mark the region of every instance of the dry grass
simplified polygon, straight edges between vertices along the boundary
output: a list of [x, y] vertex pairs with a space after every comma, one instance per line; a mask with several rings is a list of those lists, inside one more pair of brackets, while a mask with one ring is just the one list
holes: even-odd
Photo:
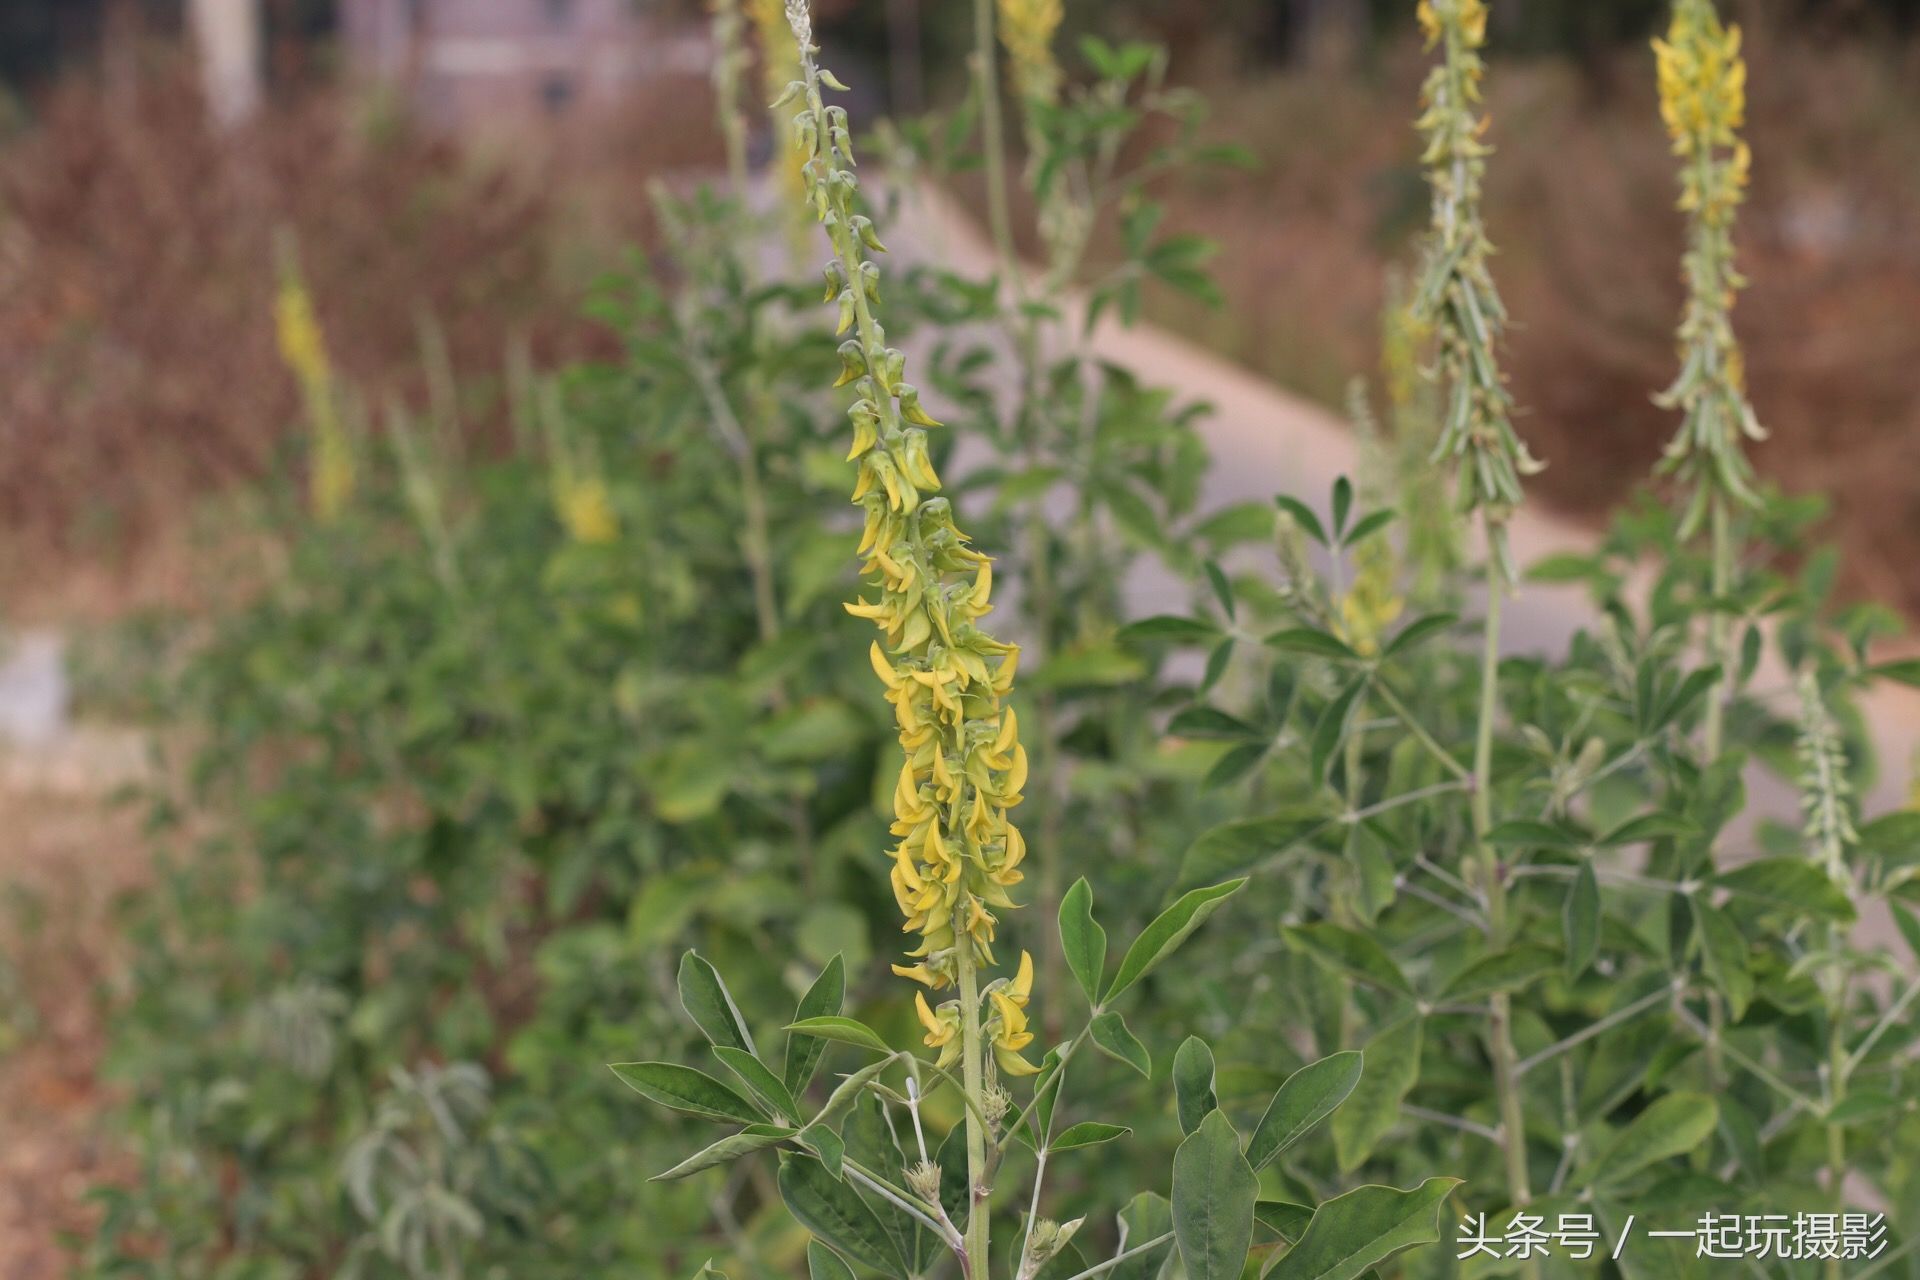
[[[320, 87], [291, 95], [245, 131], [226, 137], [209, 128], [188, 68], [177, 52], [154, 49], [112, 84], [91, 73], [67, 76], [37, 105], [35, 126], [0, 143], [0, 457], [0, 507], [8, 535], [0, 578], [9, 595], [77, 558], [109, 559], [150, 539], [191, 508], [190, 495], [287, 465], [298, 400], [277, 354], [271, 318], [277, 239], [293, 234], [339, 369], [370, 394], [419, 392], [419, 317], [430, 314], [443, 328], [464, 390], [485, 405], [512, 337], [525, 336], [544, 360], [590, 350], [594, 332], [579, 320], [578, 301], [592, 274], [649, 229], [644, 183], [658, 172], [712, 155], [715, 145], [700, 127], [651, 132], [632, 125], [656, 112], [639, 100], [571, 136], [535, 136], [484, 149], [462, 148], [373, 103]], [[660, 82], [645, 92], [685, 100], [705, 87]]]

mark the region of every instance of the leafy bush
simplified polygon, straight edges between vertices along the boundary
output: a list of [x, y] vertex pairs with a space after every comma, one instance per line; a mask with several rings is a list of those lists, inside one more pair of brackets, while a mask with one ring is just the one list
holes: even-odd
[[[1024, 267], [999, 207], [1000, 279], [877, 267], [885, 210], [861, 205], [850, 125], [793, 2], [800, 196], [827, 238], [835, 333], [743, 251], [771, 230], [746, 214], [739, 11], [717, 5], [722, 135], [735, 143], [728, 196], [656, 197], [670, 252], [606, 282], [593, 311], [624, 346], [620, 360], [510, 381], [519, 448], [502, 462], [466, 462], [445, 385], [428, 422], [389, 412], [382, 457], [287, 283], [283, 333], [311, 405], [311, 510], [284, 529], [285, 580], [218, 626], [180, 687], [198, 729], [188, 793], [158, 807], [189, 850], [128, 920], [142, 947], [114, 1058], [130, 1087], [146, 1177], [112, 1192], [91, 1272], [194, 1275], [733, 1274], [1017, 1277], [1573, 1274], [1585, 1262], [1432, 1249], [1444, 1213], [1497, 1232], [1581, 1214], [1611, 1243], [1628, 1222], [1685, 1230], [1704, 1213], [1840, 1213], [1863, 1186], [1913, 1240], [1913, 978], [1847, 939], [1859, 902], [1880, 898], [1918, 950], [1910, 815], [1860, 820], [1856, 690], [1912, 670], [1870, 661], [1879, 616], [1827, 608], [1822, 567], [1778, 568], [1810, 519], [1746, 480], [1752, 424], [1731, 326], [1731, 229], [1744, 175], [1738, 46], [1703, 0], [1682, 0], [1660, 60], [1694, 228], [1674, 464], [1681, 501], [1634, 506], [1599, 551], [1532, 569], [1591, 587], [1600, 620], [1559, 657], [1501, 657], [1501, 607], [1524, 575], [1504, 538], [1531, 469], [1498, 367], [1503, 316], [1482, 221], [1481, 0], [1420, 5], [1437, 57], [1422, 116], [1434, 220], [1420, 279], [1386, 326], [1391, 437], [1369, 426], [1369, 468], [1328, 498], [1201, 511], [1196, 410], [1095, 357], [1092, 324], [1131, 316], [1149, 282], [1206, 295], [1205, 245], [1163, 232], [1151, 185], [1174, 166], [1232, 159], [1193, 145], [1198, 103], [1165, 88], [1153, 50], [1087, 41], [1084, 83], [1053, 63], [1053, 5], [1000, 4], [1044, 265]], [[1148, 556], [1193, 584], [1187, 613], [1130, 619], [1119, 588]], [[1772, 770], [1805, 791], [1805, 829], [1749, 820], [1744, 787]], [[1620, 1274], [1694, 1274], [1692, 1249], [1634, 1237]], [[972, 119], [904, 134], [922, 163], [951, 156]], [[987, 626], [998, 564], [1019, 588], [1020, 628]], [[1128, 250], [1110, 269], [1083, 251], [1110, 218]], [[826, 389], [836, 371], [851, 392], [851, 456]], [[998, 102], [992, 44], [978, 51], [976, 100]], [[1128, 167], [1147, 123], [1178, 142]], [[1015, 182], [988, 123], [990, 189]], [[847, 551], [857, 545], [867, 594], [851, 606]], [[599, 1063], [670, 1113], [634, 1107]], [[908, 982], [867, 982], [882, 953]]]

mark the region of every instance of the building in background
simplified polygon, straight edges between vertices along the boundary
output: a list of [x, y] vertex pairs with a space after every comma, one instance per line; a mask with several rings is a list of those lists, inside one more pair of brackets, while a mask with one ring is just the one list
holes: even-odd
[[355, 75], [406, 88], [426, 117], [446, 125], [513, 123], [616, 103], [639, 82], [668, 73], [704, 75], [709, 52], [701, 25], [676, 21], [665, 5], [623, 0], [339, 0], [338, 30], [346, 63]]

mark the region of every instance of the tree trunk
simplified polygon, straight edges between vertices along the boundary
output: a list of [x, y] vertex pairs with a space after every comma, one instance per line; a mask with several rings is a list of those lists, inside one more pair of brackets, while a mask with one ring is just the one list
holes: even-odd
[[209, 114], [220, 128], [238, 126], [254, 114], [262, 100], [261, 27], [258, 0], [189, 0], [188, 27], [200, 61], [203, 90]]

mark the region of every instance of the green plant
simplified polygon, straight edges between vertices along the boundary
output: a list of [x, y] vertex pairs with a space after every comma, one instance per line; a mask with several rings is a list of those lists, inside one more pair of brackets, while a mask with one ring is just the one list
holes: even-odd
[[[1105, 938], [1084, 880], [1062, 897], [1059, 945], [1090, 1009], [1086, 1025], [1034, 1066], [1020, 1053], [1031, 1041], [1032, 962], [1025, 954], [1013, 978], [990, 978], [998, 910], [1010, 909], [1026, 847], [1006, 816], [1027, 776], [1014, 713], [1004, 708], [1018, 653], [975, 627], [988, 602], [993, 562], [967, 545], [927, 458], [928, 417], [878, 319], [878, 242], [859, 207], [847, 115], [821, 96], [840, 82], [814, 64], [809, 11], [797, 0], [787, 6], [804, 73], [783, 97], [802, 102], [796, 119], [810, 201], [834, 251], [827, 290], [841, 312], [843, 384], [853, 383], [855, 498], [866, 514], [860, 550], [879, 599], [847, 606], [887, 633], [869, 652], [896, 712], [904, 758], [895, 791], [893, 892], [922, 944], [896, 973], [959, 998], [935, 1008], [915, 994], [932, 1062], [890, 1049], [884, 1037], [841, 1011], [844, 972], [836, 959], [807, 990], [788, 1025], [780, 1072], [763, 1053], [717, 969], [692, 951], [680, 963], [680, 1003], [744, 1091], [667, 1060], [617, 1064], [614, 1072], [647, 1098], [669, 1109], [742, 1128], [659, 1175], [676, 1180], [769, 1148], [780, 1148], [778, 1194], [811, 1237], [807, 1264], [813, 1277], [851, 1276], [855, 1264], [897, 1277], [924, 1275], [951, 1257], [963, 1276], [1081, 1276], [1159, 1269], [1176, 1251], [1189, 1277], [1237, 1277], [1247, 1263], [1259, 1214], [1259, 1170], [1337, 1108], [1358, 1079], [1359, 1055], [1331, 1056], [1290, 1077], [1245, 1141], [1218, 1105], [1214, 1054], [1200, 1038], [1187, 1038], [1173, 1062], [1173, 1091], [1183, 1139], [1173, 1160], [1170, 1199], [1142, 1190], [1120, 1212], [1111, 1256], [1089, 1266], [1077, 1247], [1086, 1215], [1062, 1222], [1040, 1216], [1049, 1162], [1067, 1152], [1128, 1137], [1131, 1127], [1092, 1119], [1055, 1131], [1067, 1071], [1084, 1043], [1147, 1075], [1151, 1062], [1114, 1006], [1245, 883], [1234, 879], [1184, 893], [1141, 932], [1108, 979]], [[1412, 1192], [1363, 1187], [1318, 1209], [1272, 1203], [1263, 1227], [1291, 1245], [1273, 1272], [1284, 1277], [1355, 1275], [1431, 1235], [1431, 1221], [1454, 1180], [1436, 1178]], [[841, 1041], [871, 1056], [815, 1109], [804, 1098], [826, 1045]], [[995, 1197], [1030, 1185], [1012, 1207], [1019, 1245], [1002, 1256], [993, 1253]], [[928, 1141], [922, 1110], [951, 1088], [962, 1113], [937, 1147]], [[1012, 1173], [1023, 1146], [1034, 1156], [1030, 1180]], [[1033, 1077], [1032, 1095], [1021, 1105], [1010, 1081]], [[900, 1113], [912, 1127], [911, 1148], [895, 1138]]]
[[[1686, 182], [1690, 213], [1701, 181], [1723, 194], [1688, 256], [1697, 291], [1685, 325], [1688, 431], [1710, 431], [1679, 513], [1646, 501], [1625, 512], [1601, 552], [1537, 565], [1533, 578], [1588, 583], [1600, 618], [1559, 658], [1500, 656], [1500, 604], [1519, 578], [1500, 536], [1527, 466], [1511, 431], [1495, 353], [1500, 316], [1472, 198], [1486, 151], [1472, 113], [1484, 5], [1423, 5], [1423, 19], [1445, 52], [1425, 97], [1436, 224], [1415, 306], [1431, 322], [1439, 405], [1436, 458], [1460, 458], [1459, 504], [1480, 516], [1486, 559], [1475, 582], [1455, 576], [1439, 599], [1485, 600], [1477, 663], [1446, 641], [1461, 631], [1450, 606], [1391, 627], [1353, 625], [1397, 593], [1367, 580], [1397, 519], [1342, 480], [1320, 511], [1280, 498], [1278, 590], [1242, 577], [1197, 616], [1157, 623], [1160, 634], [1230, 646], [1229, 666], [1172, 725], [1232, 742], [1239, 761], [1215, 781], [1246, 781], [1250, 811], [1191, 845], [1186, 878], [1256, 873], [1247, 899], [1290, 901], [1284, 944], [1331, 981], [1300, 996], [1300, 1015], [1323, 1027], [1319, 1047], [1364, 1043], [1367, 1073], [1333, 1131], [1342, 1170], [1390, 1177], [1435, 1164], [1467, 1174], [1470, 1234], [1589, 1211], [1611, 1242], [1633, 1221], [1688, 1230], [1720, 1213], [1855, 1213], [1882, 1204], [1904, 1226], [1914, 1171], [1897, 1147], [1913, 1130], [1912, 1061], [1886, 1039], [1913, 1040], [1911, 972], [1884, 986], [1864, 975], [1898, 968], [1891, 956], [1849, 942], [1859, 903], [1883, 899], [1914, 950], [1920, 935], [1909, 907], [1911, 814], [1867, 822], [1855, 843], [1854, 785], [1868, 762], [1849, 697], [1878, 679], [1912, 680], [1913, 670], [1867, 656], [1885, 621], [1874, 609], [1833, 610], [1826, 599], [1831, 563], [1816, 559], [1795, 578], [1779, 567], [1813, 513], [1761, 494], [1738, 505], [1706, 461], [1736, 448], [1746, 410], [1726, 315], [1731, 202], [1746, 161], [1732, 135], [1713, 134], [1708, 178]], [[1709, 42], [1684, 80], [1707, 97], [1668, 112], [1724, 120], [1740, 81], [1736, 42], [1702, 5], [1681, 4], [1674, 41]], [[1460, 1252], [1458, 1273], [1579, 1274], [1583, 1262], [1500, 1247]], [[1765, 819], [1749, 834], [1747, 780], [1770, 774], [1805, 794], [1802, 829]], [[1705, 1273], [1691, 1239], [1672, 1250], [1637, 1237], [1617, 1261], [1623, 1275]], [[1748, 1264], [1768, 1275], [1839, 1274], [1841, 1258], [1766, 1256]], [[1798, 689], [1798, 708], [1782, 715], [1754, 682], [1762, 670]], [[1849, 1104], [1849, 1084], [1863, 1069], [1882, 1079], [1876, 1103]], [[1887, 1249], [1870, 1270], [1908, 1274], [1911, 1246]], [[1716, 507], [1729, 518], [1703, 551], [1693, 535]], [[1674, 104], [1673, 55], [1662, 45], [1663, 83]], [[1422, 501], [1403, 479], [1400, 503]]]

